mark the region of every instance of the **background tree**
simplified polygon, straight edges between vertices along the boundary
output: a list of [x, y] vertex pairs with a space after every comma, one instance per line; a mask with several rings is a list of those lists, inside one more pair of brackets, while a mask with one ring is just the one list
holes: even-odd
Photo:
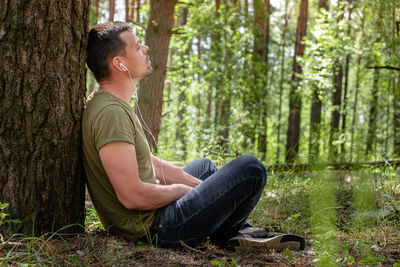
[[145, 78], [140, 82], [139, 97], [139, 105], [145, 122], [154, 136], [155, 140], [146, 132], [147, 139], [154, 151], [157, 151], [156, 144], [158, 137], [160, 128], [163, 102], [163, 91], [166, 72], [167, 61], [169, 48], [169, 44], [174, 24], [174, 8], [177, 1], [175, 0], [150, 0], [150, 13], [147, 25], [146, 36], [145, 43], [152, 49], [148, 52], [151, 57], [153, 69], [153, 74], [149, 77]]
[[296, 37], [294, 58], [293, 61], [293, 71], [291, 88], [290, 95], [290, 105], [289, 109], [290, 111], [289, 116], [287, 137], [286, 150], [286, 159], [289, 163], [296, 159], [299, 147], [300, 131], [301, 109], [301, 95], [299, 91], [300, 87], [300, 78], [299, 76], [302, 72], [302, 68], [298, 61], [301, 56], [303, 55], [305, 46], [302, 39], [306, 36], [307, 29], [308, 11], [308, 0], [301, 0], [300, 2], [299, 15], [298, 19]]
[[[309, 161], [314, 162], [312, 161], [318, 160], [319, 154], [319, 144], [321, 136], [321, 130], [320, 132], [321, 122], [322, 100], [323, 96], [321, 91], [325, 88], [318, 85], [318, 83], [312, 83], [313, 88], [311, 109], [310, 118], [310, 123], [309, 146]], [[321, 14], [322, 12], [322, 17], [326, 16], [323, 11], [327, 12], [329, 9], [328, 0], [319, 0], [318, 9]], [[326, 23], [325, 19], [320, 23]]]
[[[1, 232], [7, 236], [12, 233], [21, 233], [35, 235], [57, 230], [64, 226], [76, 223], [84, 224], [84, 176], [81, 158], [81, 127], [80, 122], [84, 104], [85, 90], [85, 63], [89, 13], [89, 1], [48, 1], [42, 2], [25, 0], [0, 3], [0, 59], [2, 63], [0, 67], [1, 80], [0, 93], [0, 176], [0, 202], [9, 204], [10, 218], [22, 220], [20, 224], [2, 225]], [[69, 227], [66, 232], [79, 231], [78, 227]]]

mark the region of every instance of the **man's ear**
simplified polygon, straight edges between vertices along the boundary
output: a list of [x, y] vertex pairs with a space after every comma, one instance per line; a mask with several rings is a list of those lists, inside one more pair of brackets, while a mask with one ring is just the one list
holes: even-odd
[[111, 64], [113, 67], [114, 68], [120, 71], [126, 72], [126, 68], [122, 67], [121, 62], [123, 65], [123, 60], [119, 57], [113, 57], [111, 63]]

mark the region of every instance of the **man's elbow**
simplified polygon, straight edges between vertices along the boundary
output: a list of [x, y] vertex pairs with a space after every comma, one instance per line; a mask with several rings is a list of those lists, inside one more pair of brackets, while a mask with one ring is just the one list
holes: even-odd
[[151, 209], [150, 205], [147, 204], [142, 201], [138, 200], [123, 200], [119, 199], [120, 202], [126, 209], [131, 210], [147, 210]]

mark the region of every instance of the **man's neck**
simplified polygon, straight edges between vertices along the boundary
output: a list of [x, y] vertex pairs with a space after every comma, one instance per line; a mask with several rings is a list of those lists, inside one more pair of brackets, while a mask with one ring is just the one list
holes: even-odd
[[132, 81], [123, 79], [125, 80], [123, 81], [103, 81], [99, 83], [99, 90], [108, 92], [121, 99], [130, 105], [130, 101], [133, 95], [136, 91], [136, 81]]

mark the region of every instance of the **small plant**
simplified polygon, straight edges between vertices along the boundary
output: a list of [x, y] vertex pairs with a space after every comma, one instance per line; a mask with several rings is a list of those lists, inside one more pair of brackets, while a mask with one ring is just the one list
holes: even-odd
[[287, 247], [283, 253], [284, 256], [286, 256], [286, 260], [289, 262], [293, 262], [293, 255], [291, 251], [290, 251]]
[[237, 267], [238, 265], [237, 261], [233, 258], [232, 259], [227, 261], [226, 259], [217, 260], [217, 259], [212, 260], [211, 263], [212, 265], [221, 267], [226, 266], [230, 266]]
[[86, 210], [86, 214], [85, 223], [89, 228], [93, 229], [97, 229], [104, 230], [104, 228], [94, 208], [86, 206], [85, 208]]
[[10, 215], [4, 212], [7, 208], [9, 204], [8, 203], [4, 203], [0, 202], [0, 226], [4, 224], [19, 223], [21, 223], [21, 221], [17, 219], [5, 219]]

